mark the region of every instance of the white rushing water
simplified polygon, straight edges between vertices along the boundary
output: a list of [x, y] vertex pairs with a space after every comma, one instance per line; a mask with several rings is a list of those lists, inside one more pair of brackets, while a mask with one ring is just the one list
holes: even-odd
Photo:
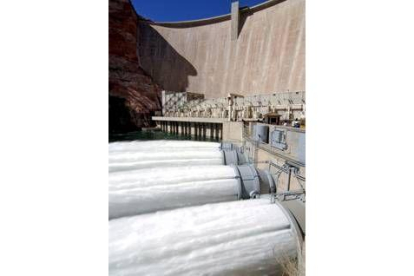
[[186, 149], [219, 149], [221, 144], [216, 142], [210, 142], [188, 141], [182, 141], [160, 140], [156, 140], [152, 141], [143, 141], [121, 142], [114, 142], [109, 144], [109, 152], [136, 151], [172, 151]]
[[141, 169], [158, 168], [174, 167], [191, 166], [198, 166], [205, 165], [203, 166], [212, 165], [223, 165], [223, 158], [219, 159], [205, 159], [195, 158], [193, 159], [184, 159], [150, 160], [145, 160], [128, 162], [112, 163], [109, 164], [109, 173], [117, 172]]
[[111, 219], [126, 216], [136, 215], [155, 211], [202, 204], [209, 203], [237, 200], [239, 186], [238, 182], [235, 178], [236, 174], [232, 167], [220, 165], [222, 166], [194, 166], [158, 168], [111, 173], [109, 176], [109, 218]]
[[131, 170], [151, 168], [162, 167], [174, 167], [194, 165], [222, 165], [224, 161], [223, 158], [223, 153], [220, 149], [220, 143], [185, 141], [162, 141], [123, 142], [113, 143], [109, 143], [109, 172], [126, 171]]
[[185, 166], [177, 168], [175, 167], [161, 167], [149, 169], [136, 170], [121, 172], [117, 172], [109, 174], [109, 189], [115, 188], [114, 189], [134, 187], [148, 187], [156, 185], [175, 184], [183, 182], [220, 179], [230, 179], [236, 176], [235, 171], [231, 166], [218, 165], [214, 166]]
[[195, 149], [195, 150], [166, 151], [145, 151], [123, 152], [118, 152], [109, 154], [109, 164], [113, 163], [130, 162], [146, 160], [146, 161], [167, 160], [197, 159], [223, 159], [223, 154], [220, 150], [216, 149], [206, 150], [199, 150]]
[[228, 276], [253, 275], [281, 275], [278, 262], [294, 255], [296, 251], [296, 237], [292, 230], [288, 219], [278, 205], [269, 203], [269, 199], [250, 200], [211, 204], [201, 206], [182, 208], [166, 211], [116, 219], [109, 221], [109, 275], [144, 275], [148, 276], [171, 275], [183, 276], [204, 275], [224, 275]]

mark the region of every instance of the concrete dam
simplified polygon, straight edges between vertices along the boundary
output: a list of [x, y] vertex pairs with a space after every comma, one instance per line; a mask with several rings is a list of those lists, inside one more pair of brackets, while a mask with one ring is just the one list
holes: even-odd
[[181, 91], [203, 93], [206, 98], [224, 97], [229, 93], [236, 93], [244, 95], [267, 94], [291, 91], [305, 91], [305, 0], [287, 0], [285, 1], [268, 1], [256, 6], [235, 11], [231, 14], [208, 19], [194, 21], [163, 23], [139, 20], [139, 41], [138, 50], [142, 68], [151, 75], [154, 79], [165, 91]]
[[305, 0], [273, 0], [251, 7], [238, 7], [238, 1], [233, 2], [231, 14], [193, 21], [175, 22], [154, 22], [146, 19], [135, 12], [129, 0], [110, 0], [109, 5], [109, 45], [110, 51], [109, 60], [110, 130], [129, 130], [154, 125], [150, 117], [156, 115], [162, 110], [161, 91], [184, 92], [192, 92], [204, 95], [205, 100], [225, 97], [229, 94], [238, 94], [244, 96], [280, 94], [305, 91]]
[[231, 1], [231, 13], [201, 20], [174, 22], [153, 22], [136, 13], [129, 0], [110, 0], [110, 72], [109, 99], [110, 131], [133, 131], [142, 127], [151, 127], [148, 131], [174, 136], [179, 139], [204, 141], [172, 141], [165, 138], [110, 142], [108, 147], [109, 255], [109, 275], [285, 275], [283, 263], [291, 260], [300, 266], [306, 230], [305, 210], [306, 196], [306, 164], [305, 23], [305, 0], [273, 0], [251, 7], [239, 7], [239, 1]]

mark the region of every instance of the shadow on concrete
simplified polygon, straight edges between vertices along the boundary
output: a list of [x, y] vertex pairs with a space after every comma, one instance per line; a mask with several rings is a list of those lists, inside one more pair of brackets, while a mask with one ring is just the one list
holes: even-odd
[[274, 0], [272, 1], [268, 1], [256, 6], [252, 8], [245, 6], [240, 8], [239, 22], [238, 35], [239, 37], [240, 35], [247, 18], [257, 12], [265, 9], [269, 7], [270, 6], [276, 5], [286, 1], [287, 0]]
[[163, 90], [180, 92], [183, 91], [187, 91], [189, 83], [189, 76], [196, 76], [197, 72], [193, 65], [185, 58], [181, 55], [160, 35], [158, 31], [153, 28], [147, 21], [139, 21], [139, 38], [138, 53], [141, 67], [148, 73]]
[[254, 14], [254, 11], [251, 10], [247, 7], [243, 7], [241, 10], [239, 17], [238, 34], [238, 38], [240, 35], [247, 18], [253, 14]]

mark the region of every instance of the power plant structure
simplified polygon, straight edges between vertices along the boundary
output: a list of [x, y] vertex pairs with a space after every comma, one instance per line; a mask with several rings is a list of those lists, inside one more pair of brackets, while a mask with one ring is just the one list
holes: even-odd
[[[140, 70], [146, 73], [144, 87], [159, 90], [159, 97], [151, 103], [153, 97], [145, 91], [143, 98], [155, 109], [136, 115], [137, 123], [152, 121], [156, 130], [206, 141], [183, 141], [163, 140], [116, 142], [109, 144], [109, 275], [283, 275], [283, 261], [300, 259], [306, 235], [305, 207], [306, 203], [306, 130], [305, 56], [305, 37], [304, 0], [271, 0], [252, 7], [240, 7], [239, 1], [232, 1], [230, 14], [200, 20], [176, 22], [155, 22], [136, 15], [136, 53]], [[134, 102], [138, 97], [129, 88], [126, 98], [131, 114], [147, 103]], [[126, 4], [129, 0], [116, 0]]]

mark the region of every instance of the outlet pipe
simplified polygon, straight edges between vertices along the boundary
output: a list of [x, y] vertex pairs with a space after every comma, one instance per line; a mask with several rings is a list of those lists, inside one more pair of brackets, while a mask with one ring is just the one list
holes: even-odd
[[109, 146], [109, 172], [126, 171], [140, 169], [146, 169], [160, 167], [171, 167], [207, 165], [229, 165], [234, 164], [236, 165], [245, 163], [244, 159], [242, 154], [230, 144], [224, 144], [205, 142], [181, 141], [164, 141], [160, 141], [119, 143], [111, 143]]
[[220, 202], [254, 198], [258, 197], [264, 189], [268, 191], [275, 185], [272, 177], [264, 171], [256, 170], [253, 165], [234, 165], [230, 166], [216, 165], [207, 166], [166, 167], [159, 166], [155, 168], [113, 173], [109, 174], [109, 219], [117, 218], [189, 206]]
[[284, 207], [276, 203], [271, 203], [268, 198], [210, 204], [122, 218], [109, 221], [109, 275], [113, 276], [152, 275], [184, 276], [203, 275], [250, 275], [283, 275], [281, 263], [297, 256], [300, 246], [300, 239], [294, 222]]

